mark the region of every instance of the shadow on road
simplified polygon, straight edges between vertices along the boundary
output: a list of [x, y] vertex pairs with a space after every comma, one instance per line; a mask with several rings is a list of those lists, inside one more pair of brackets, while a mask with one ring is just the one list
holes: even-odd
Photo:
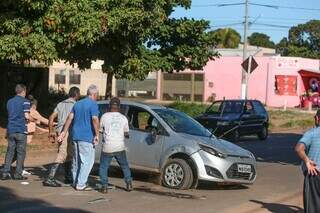
[[57, 213], [55, 212], [64, 213], [91, 213], [88, 211], [83, 211], [85, 210], [58, 207], [54, 206], [51, 204], [39, 199], [30, 199], [22, 198], [14, 194], [14, 193], [11, 189], [4, 187], [0, 187], [0, 206], [1, 212], [28, 213], [44, 213], [42, 212], [51, 213]]
[[252, 152], [255, 156], [258, 162], [278, 163], [280, 164], [287, 165], [285, 164], [299, 165], [300, 161], [295, 153], [294, 148], [296, 144], [302, 136], [301, 134], [291, 133], [271, 133], [266, 141], [260, 141], [255, 137], [246, 137], [236, 144]]
[[273, 203], [268, 203], [256, 200], [251, 200], [249, 201], [261, 205], [261, 208], [268, 210], [269, 212], [276, 213], [303, 213], [303, 209], [297, 206], [281, 204]]

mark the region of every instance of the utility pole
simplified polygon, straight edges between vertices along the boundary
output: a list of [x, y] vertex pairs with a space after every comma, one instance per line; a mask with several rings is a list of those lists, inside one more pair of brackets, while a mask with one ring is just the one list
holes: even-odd
[[[247, 58], [247, 49], [248, 43], [247, 38], [248, 24], [248, 4], [249, 4], [248, 0], [245, 0], [245, 14], [244, 19], [245, 17], [244, 24], [244, 32], [243, 55], [243, 60], [244, 62]], [[241, 87], [241, 97], [242, 99], [246, 99], [247, 97], [247, 78], [248, 78], [246, 70], [242, 69]]]

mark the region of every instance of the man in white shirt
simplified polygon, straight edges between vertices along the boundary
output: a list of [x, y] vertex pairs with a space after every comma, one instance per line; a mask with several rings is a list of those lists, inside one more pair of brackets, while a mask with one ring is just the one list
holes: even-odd
[[124, 143], [125, 138], [129, 138], [129, 127], [127, 118], [119, 112], [120, 110], [120, 101], [117, 97], [110, 99], [110, 112], [105, 113], [101, 118], [100, 123], [101, 132], [103, 133], [103, 142], [101, 155], [100, 160], [100, 167], [99, 169], [100, 181], [102, 185], [100, 192], [107, 193], [108, 185], [108, 170], [111, 160], [115, 157], [123, 172], [127, 191], [132, 191], [132, 181], [131, 172], [128, 163], [126, 155], [125, 141]]

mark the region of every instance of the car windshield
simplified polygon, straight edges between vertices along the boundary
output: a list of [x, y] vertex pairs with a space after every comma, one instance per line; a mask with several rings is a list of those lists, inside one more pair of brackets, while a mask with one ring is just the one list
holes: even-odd
[[200, 124], [192, 118], [185, 114], [185, 113], [170, 109], [155, 109], [154, 111], [172, 128], [175, 132], [184, 133], [192, 135], [207, 137], [211, 137], [211, 133], [205, 128]]
[[243, 110], [243, 102], [241, 101], [218, 101], [216, 102], [215, 102], [208, 108], [207, 113], [212, 114], [220, 114], [237, 113], [241, 113]]

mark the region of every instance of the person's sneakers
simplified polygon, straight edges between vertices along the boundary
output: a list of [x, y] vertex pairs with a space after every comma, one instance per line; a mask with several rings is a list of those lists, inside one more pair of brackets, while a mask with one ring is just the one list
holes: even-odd
[[54, 187], [61, 187], [61, 184], [56, 181], [56, 180], [52, 178], [49, 178], [44, 181], [43, 182], [43, 186]]
[[66, 177], [64, 181], [65, 184], [73, 184], [73, 182], [72, 178]]
[[12, 178], [10, 173], [4, 172], [6, 173], [2, 173], [1, 178], [1, 180], [11, 180]]
[[107, 194], [108, 192], [108, 187], [106, 186], [101, 186], [101, 189], [100, 187], [99, 192], [104, 193], [102, 194]]
[[22, 173], [23, 176], [27, 176], [31, 175], [31, 173], [25, 170], [23, 170]]
[[92, 191], [93, 190], [90, 186], [86, 186], [82, 188], [78, 187], [74, 188], [78, 191]]
[[22, 175], [14, 175], [14, 180], [27, 180], [28, 178]]
[[133, 189], [132, 182], [127, 182], [126, 185], [126, 191], [131, 192]]

